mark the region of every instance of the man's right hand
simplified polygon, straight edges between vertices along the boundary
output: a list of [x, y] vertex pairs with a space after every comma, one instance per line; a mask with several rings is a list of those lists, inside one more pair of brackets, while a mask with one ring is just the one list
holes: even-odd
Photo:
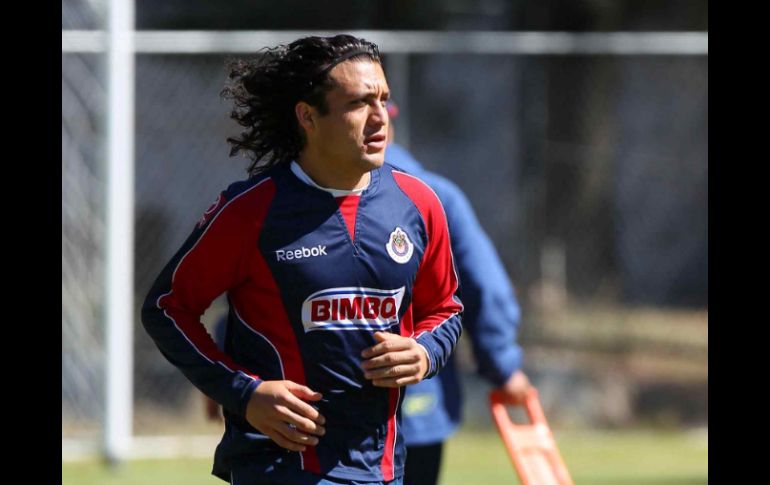
[[517, 370], [509, 378], [498, 390], [502, 392], [511, 404], [523, 404], [531, 385], [527, 376], [521, 370]]
[[314, 446], [319, 442], [317, 436], [325, 435], [325, 418], [315, 409], [304, 401], [317, 401], [323, 398], [321, 394], [313, 391], [307, 387], [288, 380], [280, 381], [264, 381], [257, 386], [248, 403], [246, 413], [246, 420], [259, 431], [269, 437], [280, 446], [292, 451], [305, 451], [307, 445]]

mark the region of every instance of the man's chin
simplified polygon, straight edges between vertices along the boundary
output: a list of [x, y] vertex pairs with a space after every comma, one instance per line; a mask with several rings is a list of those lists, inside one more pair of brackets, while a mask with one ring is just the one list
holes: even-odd
[[384, 163], [384, 151], [373, 154], [367, 154], [363, 156], [361, 160], [362, 164], [368, 166], [368, 170], [375, 169], [381, 167]]

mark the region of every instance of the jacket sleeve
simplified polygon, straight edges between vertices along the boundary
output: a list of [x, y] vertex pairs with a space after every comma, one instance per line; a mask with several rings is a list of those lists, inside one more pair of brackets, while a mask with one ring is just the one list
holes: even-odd
[[255, 243], [255, 223], [237, 210], [238, 196], [229, 201], [226, 190], [199, 222], [187, 240], [158, 276], [144, 302], [141, 313], [143, 326], [167, 360], [175, 366], [200, 390], [232, 413], [244, 417], [247, 403], [253, 391], [261, 381], [258, 376], [239, 365], [219, 349], [199, 319], [214, 299], [246, 279], [248, 260]]
[[480, 224], [467, 198], [458, 187], [448, 180], [438, 177], [434, 180], [426, 177], [426, 181], [435, 189], [445, 208], [452, 238], [451, 242], [461, 281], [464, 310], [463, 323], [470, 336], [473, 350], [479, 373], [495, 386], [502, 386], [522, 364], [522, 351], [516, 340], [520, 317], [520, 311], [510, 279], [492, 243]]
[[422, 203], [417, 205], [421, 210], [427, 231], [428, 241], [413, 287], [413, 298], [414, 338], [426, 349], [429, 360], [429, 368], [425, 378], [434, 377], [446, 363], [455, 347], [462, 332], [461, 318], [463, 306], [458, 296], [459, 282], [453, 259], [445, 214], [440, 202], [433, 192], [429, 191]]

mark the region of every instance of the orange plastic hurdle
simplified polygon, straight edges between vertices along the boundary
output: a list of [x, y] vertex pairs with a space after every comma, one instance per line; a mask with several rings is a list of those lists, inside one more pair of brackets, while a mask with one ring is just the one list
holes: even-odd
[[515, 405], [505, 399], [504, 395], [498, 391], [491, 392], [489, 397], [491, 410], [495, 423], [516, 470], [522, 485], [574, 485], [564, 462], [561, 457], [549, 426], [545, 418], [539, 399], [537, 391], [533, 386], [528, 393], [523, 404], [532, 424], [517, 424], [512, 421], [506, 408], [507, 405]]

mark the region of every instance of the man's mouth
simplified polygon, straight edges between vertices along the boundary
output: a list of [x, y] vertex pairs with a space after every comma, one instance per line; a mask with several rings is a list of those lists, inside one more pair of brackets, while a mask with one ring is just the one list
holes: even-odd
[[385, 134], [377, 134], [365, 138], [364, 143], [366, 146], [377, 149], [381, 149], [385, 147], [387, 138]]

